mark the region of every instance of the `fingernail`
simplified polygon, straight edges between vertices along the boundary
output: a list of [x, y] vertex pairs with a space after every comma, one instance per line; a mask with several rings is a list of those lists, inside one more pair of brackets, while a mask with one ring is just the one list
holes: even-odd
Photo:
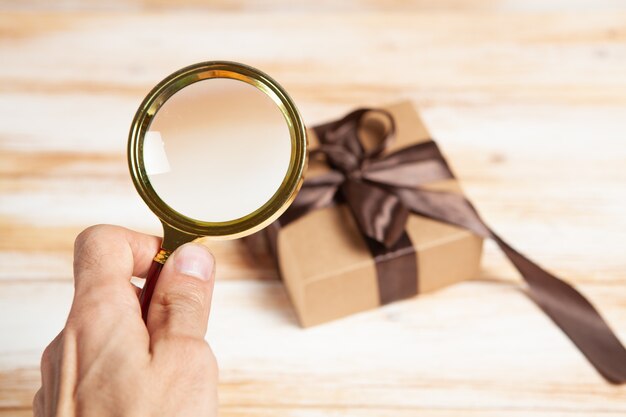
[[174, 256], [175, 268], [179, 273], [192, 276], [200, 279], [207, 280], [210, 278], [214, 265], [214, 259], [208, 249], [200, 244], [189, 243], [180, 247], [176, 252]]

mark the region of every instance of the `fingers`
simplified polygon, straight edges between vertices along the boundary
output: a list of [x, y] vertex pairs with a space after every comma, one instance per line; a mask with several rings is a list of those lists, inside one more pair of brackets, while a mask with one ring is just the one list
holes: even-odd
[[88, 228], [78, 236], [75, 243], [74, 266], [75, 285], [77, 292], [97, 286], [108, 285], [119, 285], [128, 286], [129, 281], [132, 276], [145, 276], [154, 256], [160, 248], [160, 238], [135, 232], [121, 227], [106, 225], [99, 225]]
[[147, 324], [152, 343], [158, 342], [158, 338], [175, 336], [190, 337], [203, 340], [206, 332], [214, 281], [215, 261], [207, 248], [200, 244], [194, 243], [188, 243], [177, 249], [168, 259], [161, 272], [149, 307]]
[[[160, 248], [160, 238], [135, 232], [121, 227], [105, 225], [89, 227], [78, 236], [75, 243], [74, 267], [75, 290], [73, 303], [68, 319], [68, 324], [83, 331], [102, 332], [101, 336], [91, 337], [93, 341], [105, 338], [104, 327], [116, 326], [122, 316], [125, 323], [136, 327], [144, 327], [136, 292], [130, 281], [133, 275], [138, 276], [146, 274], [154, 256]], [[147, 331], [137, 336], [143, 338], [147, 348], [148, 340]]]

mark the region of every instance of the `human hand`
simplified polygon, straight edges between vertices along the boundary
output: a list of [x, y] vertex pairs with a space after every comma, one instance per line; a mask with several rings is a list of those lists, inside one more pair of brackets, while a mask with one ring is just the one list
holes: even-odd
[[145, 277], [155, 254], [159, 251], [160, 239], [114, 226], [94, 226], [81, 233], [76, 240], [74, 255], [75, 292], [72, 306], [65, 327], [44, 351], [41, 364], [42, 386], [33, 400], [34, 413], [36, 417], [62, 416], [217, 416], [217, 365], [211, 349], [204, 339], [207, 326], [214, 280], [214, 259], [204, 246], [192, 243], [181, 246], [169, 258], [163, 268], [150, 305], [147, 324], [143, 323], [138, 298], [139, 289], [129, 282], [132, 276]]

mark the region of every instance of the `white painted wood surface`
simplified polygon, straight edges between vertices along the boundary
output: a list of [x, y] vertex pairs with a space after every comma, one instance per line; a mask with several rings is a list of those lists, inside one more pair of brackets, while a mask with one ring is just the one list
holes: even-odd
[[[281, 1], [202, 4], [189, 0], [185, 11], [174, 10], [173, 1], [123, 2], [2, 2], [0, 28], [0, 416], [30, 415], [30, 400], [39, 383], [38, 362], [42, 349], [62, 326], [72, 295], [71, 250], [76, 233], [94, 223], [114, 223], [158, 235], [160, 225], [136, 195], [128, 176], [124, 154], [127, 131], [138, 103], [153, 84], [180, 66], [207, 59], [236, 59], [264, 69], [286, 86], [310, 124], [335, 117], [355, 106], [384, 104], [407, 97], [414, 100], [474, 202], [494, 228], [525, 253], [577, 285], [597, 305], [622, 340], [626, 341], [626, 262], [624, 257], [626, 180], [626, 8], [619, 2], [417, 1], [384, 6], [387, 2], [317, 2], [314, 6]], [[626, 414], [626, 389], [606, 384], [551, 322], [525, 297], [511, 268], [492, 245], [487, 245], [482, 275], [474, 281], [309, 330], [301, 330], [269, 258], [256, 265], [237, 241], [216, 245], [218, 279], [208, 340], [212, 343], [221, 367], [221, 413], [227, 416], [514, 416], [620, 416]]]

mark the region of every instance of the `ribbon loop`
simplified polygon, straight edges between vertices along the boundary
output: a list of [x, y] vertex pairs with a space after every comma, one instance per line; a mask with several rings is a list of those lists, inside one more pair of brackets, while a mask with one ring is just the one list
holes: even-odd
[[[346, 173], [359, 169], [370, 159], [379, 156], [388, 146], [395, 136], [395, 123], [390, 113], [385, 110], [362, 108], [348, 114], [340, 120], [315, 127], [314, 129], [321, 143], [320, 149], [327, 157], [330, 165]], [[369, 133], [364, 136], [362, 132]], [[378, 116], [369, 118], [367, 116]]]

